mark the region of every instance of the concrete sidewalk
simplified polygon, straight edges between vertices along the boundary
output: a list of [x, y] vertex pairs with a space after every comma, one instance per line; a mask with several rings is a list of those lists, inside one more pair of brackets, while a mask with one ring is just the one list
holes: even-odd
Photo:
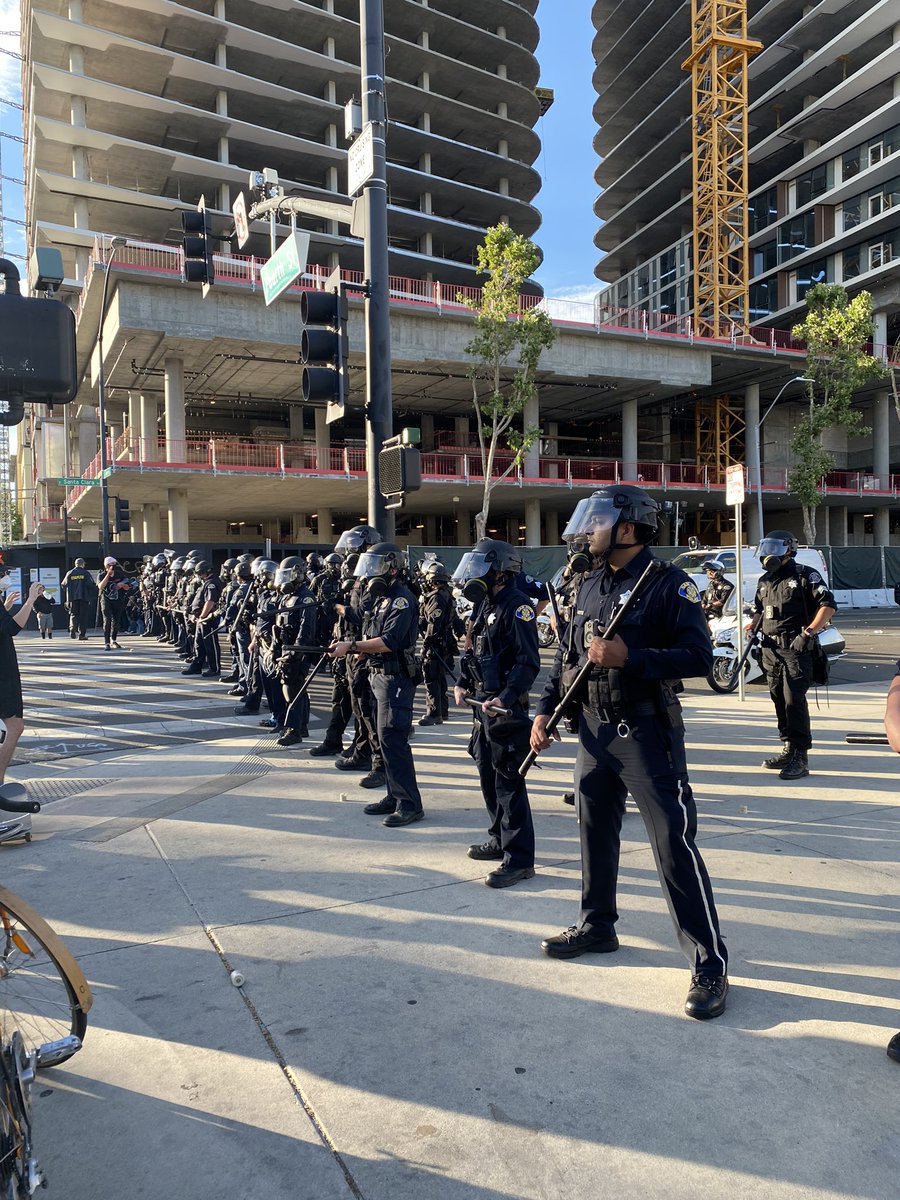
[[[883, 1052], [900, 1023], [900, 811], [896, 800], [897, 758], [885, 748], [845, 745], [847, 729], [879, 731], [886, 685], [832, 688], [828, 707], [815, 711], [811, 778], [786, 784], [758, 766], [775, 745], [770, 701], [753, 688], [745, 705], [696, 685], [687, 694], [689, 761], [701, 816], [699, 842], [710, 870], [732, 959], [732, 993], [725, 1017], [705, 1025], [682, 1016], [687, 979], [638, 815], [626, 815], [620, 883], [620, 953], [559, 964], [540, 955], [539, 940], [575, 920], [579, 885], [577, 824], [559, 796], [571, 780], [572, 738], [529, 777], [540, 853], [537, 877], [508, 891], [490, 891], [464, 849], [484, 835], [484, 812], [466, 745], [468, 717], [416, 733], [414, 748], [428, 819], [397, 831], [363, 815], [358, 779], [301, 753], [280, 751], [246, 719], [205, 740], [26, 764], [13, 777], [63, 796], [46, 805], [31, 846], [2, 846], [3, 882], [29, 899], [67, 939], [95, 988], [86, 1048], [67, 1066], [43, 1073], [36, 1094], [37, 1143], [52, 1186], [71, 1200], [113, 1196], [400, 1200], [604, 1200], [608, 1197], [897, 1198], [900, 1161], [896, 1114], [900, 1070]], [[154, 645], [132, 643], [134, 665], [172, 691], [171, 664]], [[216, 685], [177, 680], [203, 719], [222, 691]], [[88, 689], [112, 668], [80, 656]]]

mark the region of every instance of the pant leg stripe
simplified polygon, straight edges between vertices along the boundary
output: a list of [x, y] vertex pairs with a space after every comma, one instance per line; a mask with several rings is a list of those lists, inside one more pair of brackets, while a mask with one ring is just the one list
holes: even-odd
[[702, 876], [695, 851], [688, 841], [687, 834], [689, 821], [687, 809], [683, 801], [683, 785], [681, 780], [678, 780], [678, 802], [683, 813], [684, 823], [682, 834], [682, 840], [691, 857], [711, 934], [711, 946], [722, 965], [723, 974], [727, 973], [727, 964], [722, 954]]

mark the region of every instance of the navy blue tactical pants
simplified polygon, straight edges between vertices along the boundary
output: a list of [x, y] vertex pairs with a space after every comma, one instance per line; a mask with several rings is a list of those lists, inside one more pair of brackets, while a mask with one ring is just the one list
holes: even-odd
[[811, 728], [807, 694], [812, 682], [812, 654], [807, 651], [799, 652], [767, 646], [762, 649], [761, 660], [776, 713], [780, 738], [794, 747], [808, 751], [812, 745]]
[[421, 811], [422, 805], [409, 738], [412, 728], [413, 706], [416, 684], [406, 676], [388, 675], [373, 671], [371, 675], [371, 690], [377, 706], [377, 732], [388, 788], [388, 794], [395, 799], [398, 812]]
[[[488, 831], [489, 840], [504, 851], [504, 864], [515, 869], [534, 867], [535, 838], [532, 816], [524, 778], [518, 774], [516, 762], [510, 761], [502, 772], [495, 766], [491, 743], [487, 736], [484, 715], [476, 710], [474, 727], [468, 749], [477, 766], [481, 788], [490, 820]], [[527, 753], [528, 746], [525, 740], [518, 762], [522, 761]]]
[[612, 935], [617, 920], [616, 897], [621, 825], [628, 791], [633, 796], [646, 827], [662, 887], [680, 944], [694, 971], [716, 976], [726, 973], [727, 953], [722, 938], [708, 874], [695, 843], [696, 807], [688, 779], [682, 729], [671, 729], [660, 717], [649, 715], [634, 718], [628, 738], [618, 736], [616, 723], [604, 724], [587, 710], [581, 715], [575, 781], [581, 840], [583, 887], [579, 925], [603, 935]]

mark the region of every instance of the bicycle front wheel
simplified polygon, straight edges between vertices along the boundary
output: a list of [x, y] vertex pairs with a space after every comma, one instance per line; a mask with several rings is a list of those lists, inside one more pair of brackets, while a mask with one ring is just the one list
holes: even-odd
[[19, 1029], [26, 1051], [35, 1051], [38, 1066], [58, 1065], [70, 1058], [80, 1047], [87, 1027], [87, 1015], [92, 1003], [91, 991], [83, 974], [63, 942], [47, 923], [17, 895], [0, 886], [0, 1038], [7, 1043], [15, 1029]]

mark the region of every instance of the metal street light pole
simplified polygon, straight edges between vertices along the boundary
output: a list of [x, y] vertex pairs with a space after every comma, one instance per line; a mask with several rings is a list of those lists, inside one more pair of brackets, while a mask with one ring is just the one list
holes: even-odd
[[101, 559], [109, 554], [111, 540], [108, 507], [108, 486], [107, 475], [108, 461], [106, 437], [106, 408], [103, 339], [109, 284], [112, 265], [117, 251], [128, 243], [126, 238], [118, 236], [112, 238], [109, 245], [109, 252], [105, 266], [105, 275], [101, 301], [98, 334], [98, 373], [99, 417], [101, 490], [101, 512], [102, 548]]
[[810, 383], [815, 382], [806, 376], [797, 376], [787, 381], [781, 388], [755, 427], [755, 452], [757, 468], [757, 474], [756, 485], [759, 538], [764, 537], [762, 490], [761, 428], [766, 419], [780, 399], [786, 389], [795, 383]]
[[394, 531], [393, 513], [389, 513], [379, 487], [378, 454], [393, 430], [390, 321], [388, 275], [388, 231], [387, 210], [385, 64], [383, 0], [360, 0], [360, 24], [362, 116], [363, 128], [373, 123], [374, 173], [364, 186], [365, 237], [364, 248], [364, 270], [371, 289], [365, 303], [367, 396], [366, 401], [366, 450], [368, 522], [390, 541]]

